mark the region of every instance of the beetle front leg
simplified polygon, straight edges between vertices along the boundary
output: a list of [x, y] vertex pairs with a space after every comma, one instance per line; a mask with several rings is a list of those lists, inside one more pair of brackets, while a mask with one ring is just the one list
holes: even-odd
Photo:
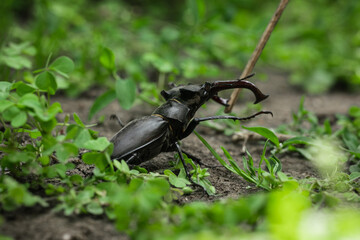
[[224, 119], [231, 119], [235, 121], [236, 120], [244, 121], [249, 120], [256, 117], [257, 116], [263, 114], [271, 114], [269, 115], [273, 116], [272, 112], [268, 111], [261, 111], [247, 117], [226, 116], [215, 116], [199, 118], [196, 118], [192, 121], [197, 121], [195, 122], [199, 123], [203, 121], [213, 120]]
[[199, 118], [194, 118], [188, 125], [188, 126], [182, 134], [179, 139], [181, 139], [185, 138], [191, 134], [195, 129], [198, 124], [203, 121], [215, 120], [224, 119], [228, 119], [244, 121], [247, 120], [254, 118], [259, 115], [264, 114], [269, 114], [272, 116], [273, 116], [272, 112], [268, 111], [260, 111], [250, 116], [246, 117], [227, 116], [215, 116]]
[[181, 148], [178, 142], [175, 142], [175, 145], [177, 149], [180, 159], [184, 167], [186, 175], [189, 180], [189, 181], [193, 182], [190, 175], [186, 165], [185, 162], [184, 158], [183, 157]]
[[203, 188], [204, 188], [204, 187], [197, 183], [193, 181], [190, 175], [186, 165], [185, 162], [184, 158], [183, 157], [181, 148], [178, 142], [175, 142], [175, 145], [177, 149], [180, 159], [181, 160], [185, 170], [186, 175], [190, 182], [194, 184]]

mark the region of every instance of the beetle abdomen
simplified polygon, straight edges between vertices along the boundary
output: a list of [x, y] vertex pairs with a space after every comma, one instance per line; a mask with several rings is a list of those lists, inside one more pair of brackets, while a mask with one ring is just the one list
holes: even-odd
[[142, 118], [134, 120], [129, 123], [112, 137], [111, 141], [114, 145], [114, 150], [111, 159], [122, 159], [127, 160], [135, 154], [136, 154], [136, 158], [132, 159], [130, 163], [133, 164], [138, 164], [142, 162], [146, 161], [154, 157], [160, 153], [163, 149], [168, 147], [168, 135], [169, 133], [168, 122], [162, 118], [157, 116], [147, 116]]

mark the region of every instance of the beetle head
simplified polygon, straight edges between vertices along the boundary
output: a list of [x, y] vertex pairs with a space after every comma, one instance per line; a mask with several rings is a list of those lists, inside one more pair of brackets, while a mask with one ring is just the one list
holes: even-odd
[[162, 90], [161, 94], [166, 100], [175, 99], [190, 107], [193, 106], [199, 107], [211, 98], [212, 99], [222, 105], [227, 106], [228, 99], [223, 99], [218, 96], [218, 92], [229, 89], [240, 88], [246, 88], [252, 91], [256, 97], [255, 104], [267, 98], [269, 96], [264, 94], [251, 82], [244, 80], [254, 75], [252, 74], [242, 79], [234, 80], [216, 81], [211, 83], [207, 82], [203, 84], [190, 84], [188, 85], [175, 87], [167, 91]]
[[211, 83], [206, 82], [203, 84], [190, 84], [188, 85], [175, 87], [167, 91], [161, 91], [161, 95], [165, 98], [165, 100], [175, 99], [189, 106], [194, 105], [200, 106], [211, 98], [210, 93], [211, 87]]

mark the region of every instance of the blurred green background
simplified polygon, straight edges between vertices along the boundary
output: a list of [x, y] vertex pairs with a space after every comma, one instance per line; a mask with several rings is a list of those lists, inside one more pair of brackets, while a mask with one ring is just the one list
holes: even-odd
[[[196, 0], [179, 1], [151, 0], [101, 0], [0, 0], [0, 81], [25, 81], [30, 84], [11, 85], [16, 94], [9, 94], [10, 89], [5, 89], [0, 95], [7, 105], [1, 109], [1, 116], [12, 124], [0, 137], [5, 152], [0, 170], [15, 166], [15, 170], [24, 169], [24, 174], [38, 174], [40, 180], [59, 176], [65, 184], [57, 186], [44, 181], [46, 195], [59, 196], [57, 209], [69, 214], [79, 211], [103, 215], [104, 209], [111, 220], [117, 219], [117, 229], [136, 236], [149, 236], [155, 239], [174, 232], [182, 236], [193, 234], [194, 239], [221, 239], [214, 234], [227, 234], [223, 239], [252, 231], [257, 239], [269, 236], [278, 239], [355, 239], [359, 234], [360, 214], [355, 208], [333, 210], [344, 198], [358, 209], [360, 165], [359, 141], [360, 111], [358, 107], [349, 108], [349, 117], [339, 117], [340, 130], [332, 132], [328, 119], [322, 125], [314, 114], [304, 109], [302, 99], [298, 113], [294, 114], [292, 127], [302, 136], [340, 138], [350, 156], [347, 163], [350, 174], [344, 173], [335, 165], [339, 175], [315, 179], [305, 178], [309, 182], [284, 184], [284, 189], [265, 195], [256, 195], [252, 198], [223, 202], [195, 202], [183, 205], [164, 203], [170, 186], [163, 178], [145, 182], [135, 174], [131, 175], [128, 167], [105, 176], [95, 168], [94, 175], [101, 183], [92, 181], [93, 176], [67, 175], [72, 166], [65, 164], [68, 156], [77, 155], [79, 148], [95, 138], [94, 130], [86, 129], [76, 113], [72, 116], [78, 125], [70, 125], [65, 139], [51, 134], [58, 122], [55, 115], [62, 110], [59, 103], [50, 104], [40, 93], [46, 92], [48, 78], [39, 79], [40, 73], [56, 78], [57, 85], [51, 90], [62, 89], [66, 95], [74, 97], [94, 87], [100, 87], [105, 93], [96, 100], [90, 111], [89, 118], [118, 95], [121, 106], [129, 109], [136, 97], [153, 104], [159, 104], [159, 92], [169, 82], [183, 83], [217, 79], [232, 79], [238, 76], [245, 65], [280, 1], [244, 0], [215, 1]], [[260, 78], [267, 79], [263, 73], [276, 69], [288, 74], [291, 83], [309, 93], [318, 94], [337, 89], [352, 92], [360, 89], [360, 0], [321, 0], [313, 1], [291, 0], [256, 66]], [[4, 174], [0, 182], [0, 202], [14, 208], [53, 200], [27, 192], [29, 181], [18, 181]], [[34, 144], [17, 143], [16, 133], [24, 134], [22, 126], [35, 118], [35, 131], [27, 131], [35, 139], [40, 134], [45, 137]], [[105, 168], [104, 159], [110, 153], [106, 150], [83, 158], [84, 163], [94, 163]], [[55, 145], [63, 162], [56, 164], [49, 163]], [[71, 59], [62, 57], [60, 65], [58, 56], [66, 55], [75, 61], [75, 71], [65, 77], [72, 65]], [[328, 148], [321, 148], [327, 161], [337, 154], [329, 154]], [[40, 69], [57, 62], [62, 74], [56, 69]], [[311, 126], [311, 130], [303, 129], [303, 122]], [[297, 152], [307, 154], [303, 148], [294, 148]], [[35, 98], [35, 103], [25, 104], [26, 100]], [[2, 89], [12, 84], [2, 82]], [[306, 142], [302, 137], [293, 141]], [[101, 194], [108, 189], [109, 195]], [[81, 135], [86, 130], [87, 136]]]
[[[21, 75], [31, 76], [30, 69], [37, 69], [44, 66], [51, 52], [52, 56], [67, 55], [76, 62], [76, 70], [68, 81], [57, 79], [59, 87], [71, 96], [76, 96], [95, 85], [113, 87], [114, 80], [108, 70], [101, 65], [100, 59], [104, 52], [104, 48], [111, 49], [116, 59], [116, 73], [123, 78], [132, 79], [144, 94], [157, 95], [157, 89], [163, 88], [164, 83], [174, 81], [190, 82], [196, 79], [227, 79], [237, 77], [246, 63], [277, 6], [279, 1], [246, 0], [210, 1], [201, 0], [175, 1], [157, 0], [153, 1], [87, 0], [72, 1], [68, 0], [55, 1], [45, 0], [2, 0], [0, 16], [0, 72], [2, 80], [12, 81]], [[265, 66], [280, 69], [289, 74], [289, 81], [310, 93], [322, 93], [337, 88], [354, 91], [360, 88], [360, 0], [323, 0], [313, 1], [291, 0], [270, 39], [258, 63], [257, 68]]]

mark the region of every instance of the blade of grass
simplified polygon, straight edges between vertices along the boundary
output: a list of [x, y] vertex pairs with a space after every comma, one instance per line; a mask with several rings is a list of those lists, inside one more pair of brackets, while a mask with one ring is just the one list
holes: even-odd
[[195, 134], [205, 146], [209, 149], [212, 154], [224, 167], [233, 172], [236, 173], [236, 171], [226, 163], [214, 149], [208, 144], [206, 140], [202, 137], [195, 131], [194, 132]]
[[233, 159], [226, 149], [222, 147], [221, 147], [223, 151], [231, 165], [234, 169], [238, 175], [239, 175], [249, 182], [251, 182], [255, 184], [257, 184], [257, 181], [249, 174], [248, 174], [238, 166], [238, 165]]

